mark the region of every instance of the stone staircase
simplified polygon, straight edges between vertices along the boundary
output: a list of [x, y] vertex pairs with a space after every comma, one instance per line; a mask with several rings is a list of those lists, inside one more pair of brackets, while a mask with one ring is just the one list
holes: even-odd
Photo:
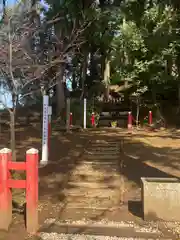
[[119, 147], [118, 143], [110, 142], [91, 142], [89, 146], [86, 150], [83, 156], [83, 160], [76, 166], [71, 175], [68, 184], [62, 193], [66, 196], [67, 208], [89, 208], [104, 209], [108, 208], [117, 203], [118, 203], [119, 199], [118, 200], [120, 185], [120, 177], [118, 174], [119, 162], [120, 158], [119, 153]]

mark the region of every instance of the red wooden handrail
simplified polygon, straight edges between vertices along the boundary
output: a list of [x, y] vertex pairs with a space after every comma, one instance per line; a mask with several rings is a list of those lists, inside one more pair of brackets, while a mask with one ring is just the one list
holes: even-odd
[[26, 162], [16, 162], [8, 161], [8, 169], [11, 170], [26, 170]]
[[95, 116], [94, 111], [91, 116], [91, 126], [94, 127], [95, 127]]
[[[38, 229], [38, 150], [34, 149], [31, 149], [26, 152], [26, 162], [12, 162], [12, 154], [10, 149], [5, 148], [0, 151], [0, 229], [8, 230], [10, 224], [12, 220], [12, 195], [10, 189], [13, 188], [26, 188], [26, 227], [28, 232], [32, 234], [36, 233]], [[11, 178], [10, 170], [26, 170], [26, 180], [15, 180]]]

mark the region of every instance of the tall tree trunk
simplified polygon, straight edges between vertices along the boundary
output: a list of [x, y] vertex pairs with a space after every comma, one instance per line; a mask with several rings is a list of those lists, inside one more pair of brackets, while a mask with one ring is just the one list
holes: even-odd
[[139, 124], [139, 120], [140, 108], [140, 97], [137, 96], [136, 103], [136, 126], [137, 128]]
[[84, 52], [84, 57], [82, 65], [81, 81], [82, 92], [80, 98], [81, 101], [85, 93], [85, 85], [87, 72], [87, 68], [88, 64], [87, 65], [88, 61], [88, 53], [86, 52]]
[[65, 70], [63, 65], [61, 64], [59, 67], [59, 71], [60, 73], [57, 80], [56, 91], [57, 106], [56, 110], [58, 111], [56, 112], [58, 116], [60, 115], [62, 111], [65, 107], [65, 99], [64, 84], [64, 74]]
[[[129, 63], [129, 58], [126, 52], [124, 50], [124, 55], [123, 53], [124, 57], [124, 64], [127, 66]], [[129, 84], [129, 79], [127, 78], [125, 78], [124, 80], [124, 84], [125, 90], [128, 86]]]
[[[57, 101], [56, 112], [58, 116], [60, 115], [62, 111], [65, 107], [65, 90], [64, 86], [65, 80], [65, 64], [61, 63], [60, 63], [58, 67], [57, 72], [59, 73], [58, 75], [56, 89], [56, 97]], [[56, 50], [57, 54], [57, 55], [62, 53], [64, 45], [63, 47], [63, 44], [64, 34], [62, 27], [58, 24], [56, 24], [54, 25], [55, 29], [55, 34], [59, 40], [60, 44], [58, 46]], [[57, 10], [55, 9], [54, 9], [55, 11]], [[54, 6], [55, 8], [55, 5]]]
[[76, 75], [76, 71], [74, 67], [72, 74], [72, 90], [75, 90], [77, 87]]
[[151, 87], [152, 91], [151, 89], [152, 93], [152, 96], [153, 102], [156, 107], [155, 116], [158, 121], [164, 119], [164, 118], [161, 111], [161, 103], [157, 102], [157, 95], [156, 97], [157, 94], [156, 89], [156, 85], [154, 84], [152, 84], [152, 89]]
[[105, 62], [104, 77], [105, 92], [104, 95], [106, 100], [108, 101], [109, 99], [109, 95], [110, 87], [109, 89], [110, 81], [110, 61], [106, 59]]
[[180, 49], [178, 48], [179, 52], [179, 54], [178, 54], [175, 62], [177, 69], [178, 75], [177, 80], [178, 78], [178, 97], [177, 95], [178, 99], [178, 104], [177, 115], [180, 111]]
[[97, 62], [95, 58], [95, 51], [92, 50], [90, 54], [90, 81], [87, 83], [90, 88], [93, 84], [94, 80], [96, 80], [97, 74]]
[[179, 78], [178, 91], [178, 99], [179, 109], [180, 107], [180, 80]]
[[10, 147], [12, 151], [12, 160], [15, 161], [16, 161], [16, 152], [15, 150], [16, 146], [15, 131], [15, 111], [14, 109], [9, 111], [10, 115]]

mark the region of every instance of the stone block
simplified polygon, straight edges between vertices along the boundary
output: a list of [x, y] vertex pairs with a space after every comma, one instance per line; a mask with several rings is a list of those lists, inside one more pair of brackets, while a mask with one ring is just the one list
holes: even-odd
[[172, 221], [180, 221], [180, 180], [176, 178], [141, 178], [142, 188], [141, 187], [142, 201], [142, 206], [144, 218], [144, 220], [151, 220]]

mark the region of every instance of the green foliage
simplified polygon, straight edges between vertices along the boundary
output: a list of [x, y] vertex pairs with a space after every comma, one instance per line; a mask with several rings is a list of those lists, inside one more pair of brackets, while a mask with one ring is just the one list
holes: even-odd
[[[168, 97], [170, 91], [177, 94], [177, 89], [180, 84], [180, 37], [179, 33], [180, 27], [180, 11], [178, 7], [178, 1], [141, 0], [102, 1], [98, 6], [95, 0], [84, 1], [80, 0], [45, 0], [49, 7], [45, 12], [45, 21], [59, 17], [59, 21], [49, 27], [54, 27], [59, 34], [64, 46], [68, 45], [70, 39], [73, 35], [74, 29], [81, 31], [81, 27], [85, 22], [88, 27], [84, 29], [82, 34], [83, 43], [78, 46], [78, 50], [73, 52], [69, 57], [67, 65], [67, 76], [74, 81], [74, 89], [82, 89], [82, 75], [85, 53], [88, 57], [87, 69], [85, 79], [85, 86], [89, 88], [86, 90], [90, 93], [92, 89], [101, 84], [103, 77], [103, 69], [104, 59], [110, 60], [111, 70], [111, 75], [110, 84], [120, 84], [126, 80], [137, 86], [147, 86], [149, 92], [155, 94], [161, 94]], [[93, 111], [90, 107], [89, 112]]]
[[[118, 77], [119, 79], [119, 84], [123, 78], [127, 79], [135, 84], [139, 84], [139, 80], [142, 85], [148, 85], [149, 90], [156, 89], [156, 92], [162, 92], [162, 85], [164, 90], [171, 89], [170, 85], [174, 85], [174, 80], [179, 85], [179, 76], [177, 63], [177, 59], [179, 55], [179, 12], [171, 5], [162, 4], [157, 1], [144, 1], [144, 4], [134, 0], [135, 1], [126, 1], [127, 5], [123, 5], [122, 9], [124, 16], [123, 22], [119, 26], [119, 34], [113, 38], [113, 43], [112, 62], [111, 62], [113, 70], [112, 79], [112, 83], [118, 83]], [[142, 14], [138, 15], [138, 11]]]

